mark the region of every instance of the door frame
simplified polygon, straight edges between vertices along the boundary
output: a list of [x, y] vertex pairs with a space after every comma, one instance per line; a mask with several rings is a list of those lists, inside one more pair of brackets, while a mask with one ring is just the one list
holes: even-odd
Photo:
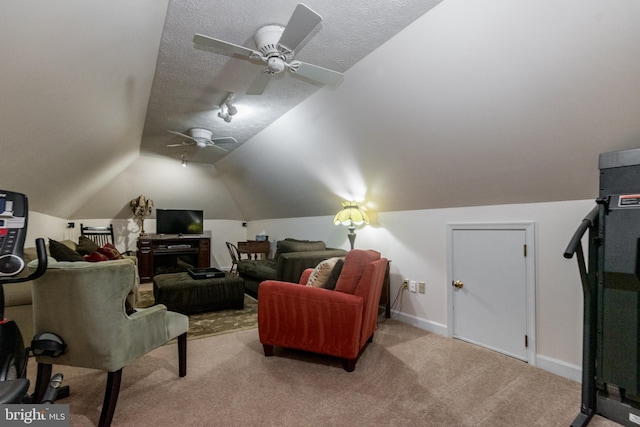
[[535, 257], [536, 253], [535, 240], [535, 222], [486, 222], [484, 223], [447, 223], [447, 336], [453, 339], [453, 288], [451, 284], [453, 280], [453, 231], [458, 230], [521, 230], [525, 232], [525, 243], [527, 247], [527, 255], [525, 259], [525, 268], [526, 322], [526, 333], [528, 338], [527, 355], [527, 363], [536, 367], [536, 292], [535, 288], [536, 272], [536, 266]]

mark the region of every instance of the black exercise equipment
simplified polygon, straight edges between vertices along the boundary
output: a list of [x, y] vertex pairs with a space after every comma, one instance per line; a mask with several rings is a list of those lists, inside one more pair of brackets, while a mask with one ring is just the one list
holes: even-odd
[[25, 267], [23, 256], [23, 250], [27, 229], [28, 205], [27, 197], [23, 194], [0, 189], [0, 404], [37, 403], [52, 403], [60, 391], [68, 396], [68, 387], [61, 387], [62, 375], [57, 373], [48, 384], [36, 384], [36, 392], [33, 397], [27, 394], [30, 383], [26, 376], [26, 371], [29, 352], [33, 349], [37, 352], [58, 355], [65, 351], [65, 345], [61, 338], [54, 334], [46, 333], [37, 335], [31, 342], [32, 348], [25, 348], [23, 339], [17, 324], [12, 320], [4, 317], [4, 284], [25, 282], [36, 279], [45, 273], [47, 268], [47, 259], [45, 243], [41, 237], [36, 240], [38, 263], [36, 270], [27, 276], [17, 277]]
[[[573, 236], [564, 254], [564, 258], [572, 258], [576, 253], [584, 297], [582, 395], [580, 412], [571, 425], [575, 427], [585, 427], [594, 415], [598, 414], [626, 426], [640, 426], [640, 149], [602, 153], [599, 158], [600, 180], [600, 191], [594, 208], [583, 220]], [[588, 259], [585, 260], [581, 239], [588, 229]]]

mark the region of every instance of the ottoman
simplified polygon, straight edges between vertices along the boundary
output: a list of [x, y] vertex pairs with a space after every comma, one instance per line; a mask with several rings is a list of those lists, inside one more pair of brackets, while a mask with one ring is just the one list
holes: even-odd
[[227, 274], [223, 277], [217, 278], [193, 279], [187, 272], [155, 275], [153, 285], [153, 291], [156, 304], [164, 304], [168, 310], [186, 314], [227, 309], [244, 309], [244, 281], [240, 277]]

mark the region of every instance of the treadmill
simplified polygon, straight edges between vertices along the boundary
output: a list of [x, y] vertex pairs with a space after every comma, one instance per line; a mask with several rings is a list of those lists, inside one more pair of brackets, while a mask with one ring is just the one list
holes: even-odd
[[[572, 258], [576, 253], [584, 297], [582, 387], [581, 408], [571, 427], [587, 426], [593, 415], [597, 414], [626, 426], [640, 426], [640, 149], [601, 153], [599, 157], [600, 183], [599, 196], [596, 200], [596, 205], [583, 220], [570, 241], [564, 254], [565, 258]], [[588, 230], [588, 259], [584, 255], [581, 239]]]

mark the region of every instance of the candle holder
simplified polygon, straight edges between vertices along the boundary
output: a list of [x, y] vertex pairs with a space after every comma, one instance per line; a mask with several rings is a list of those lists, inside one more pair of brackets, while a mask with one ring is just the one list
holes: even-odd
[[135, 218], [139, 218], [141, 223], [141, 229], [140, 236], [146, 236], [144, 228], [144, 217], [150, 215], [154, 206], [153, 201], [149, 199], [142, 195], [141, 194], [138, 198], [132, 199], [130, 203], [130, 207]]

